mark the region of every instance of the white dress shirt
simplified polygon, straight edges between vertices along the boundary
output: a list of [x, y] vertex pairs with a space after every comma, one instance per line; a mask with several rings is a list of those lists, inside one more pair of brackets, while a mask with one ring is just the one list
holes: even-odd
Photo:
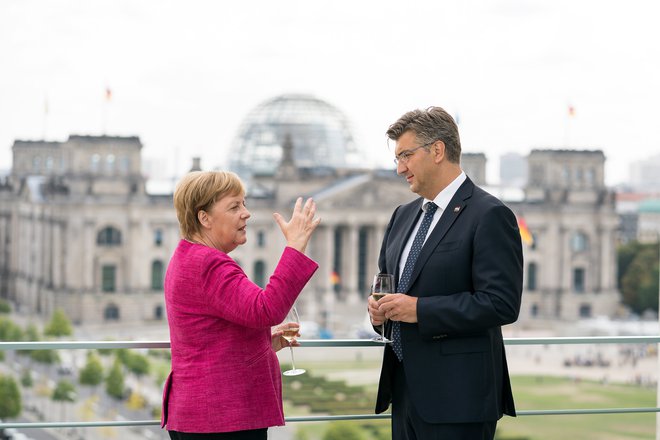
[[[425, 238], [424, 243], [431, 233], [437, 224], [442, 214], [459, 188], [466, 179], [466, 174], [462, 171], [454, 180], [437, 195], [433, 201], [438, 207], [434, 215]], [[423, 215], [420, 216], [404, 248], [402, 253], [399, 265], [399, 280], [401, 277], [415, 237], [423, 219]], [[427, 208], [427, 203], [432, 200], [424, 199], [422, 205], [422, 210], [425, 212]]]

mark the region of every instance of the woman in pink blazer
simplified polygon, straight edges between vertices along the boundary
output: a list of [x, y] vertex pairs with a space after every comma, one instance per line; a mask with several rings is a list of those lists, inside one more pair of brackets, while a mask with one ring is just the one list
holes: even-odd
[[288, 243], [275, 270], [264, 290], [251, 282], [241, 268], [228, 254], [238, 246], [246, 243], [246, 227], [250, 214], [245, 205], [245, 189], [239, 178], [231, 172], [191, 172], [180, 181], [174, 193], [174, 204], [182, 236], [167, 269], [164, 289], [171, 344], [172, 370], [166, 382], [163, 394], [162, 425], [168, 429], [171, 439], [266, 439], [268, 426], [284, 425], [281, 377], [276, 351], [286, 345], [281, 329], [271, 332], [271, 327], [280, 324], [305, 285], [319, 266], [304, 254], [305, 248], [320, 219], [315, 217], [315, 203], [310, 198], [303, 204], [300, 197], [288, 222], [279, 214], [273, 215]]

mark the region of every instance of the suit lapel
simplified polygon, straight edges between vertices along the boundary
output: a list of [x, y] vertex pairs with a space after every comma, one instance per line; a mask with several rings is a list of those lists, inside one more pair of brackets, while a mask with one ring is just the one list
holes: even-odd
[[426, 262], [438, 245], [461, 214], [468, 206], [468, 200], [471, 196], [474, 188], [474, 185], [469, 178], [464, 181], [452, 198], [447, 207], [442, 213], [440, 219], [424, 244], [413, 269], [410, 284], [411, 287], [419, 275]]

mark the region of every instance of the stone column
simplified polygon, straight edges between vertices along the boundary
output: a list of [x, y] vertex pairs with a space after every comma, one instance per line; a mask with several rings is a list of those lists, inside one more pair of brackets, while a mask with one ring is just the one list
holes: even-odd
[[327, 321], [320, 320], [321, 324], [331, 326], [334, 312], [335, 296], [331, 279], [331, 274], [333, 270], [334, 244], [334, 236], [335, 226], [329, 223], [321, 232], [322, 240], [323, 256], [321, 268], [321, 287], [320, 292], [322, 296], [320, 315], [326, 315]]
[[345, 290], [344, 299], [350, 304], [355, 304], [359, 302], [358, 285], [359, 241], [359, 226], [355, 225], [347, 226], [348, 235], [345, 244], [344, 256], [346, 256], [346, 260], [344, 264], [345, 280], [344, 286]]

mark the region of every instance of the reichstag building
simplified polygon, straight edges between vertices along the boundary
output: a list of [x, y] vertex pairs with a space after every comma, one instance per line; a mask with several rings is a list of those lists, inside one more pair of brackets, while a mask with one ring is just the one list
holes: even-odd
[[[141, 143], [138, 137], [72, 135], [64, 142], [16, 140], [13, 145], [13, 164], [10, 175], [0, 183], [0, 295], [21, 311], [48, 317], [56, 307], [64, 309], [74, 323], [125, 322], [135, 323], [164, 320], [163, 277], [170, 257], [180, 237], [170, 195], [148, 194], [142, 172]], [[332, 105], [309, 95], [283, 95], [268, 100], [249, 113], [238, 130], [236, 144], [240, 148], [229, 166], [248, 183], [248, 206], [252, 214], [247, 244], [231, 253], [252, 280], [263, 287], [278, 260], [285, 243], [271, 213], [289, 213], [297, 196], [314, 197], [323, 220], [308, 247], [308, 254], [321, 265], [298, 301], [304, 320], [315, 321], [338, 337], [354, 336], [350, 330], [364, 321], [371, 277], [377, 272], [377, 253], [393, 208], [416, 197], [393, 169], [367, 169], [346, 117]], [[604, 154], [597, 150], [546, 150], [533, 150], [527, 157], [530, 179], [512, 198], [503, 188], [489, 187], [485, 182], [486, 154], [462, 154], [462, 167], [475, 182], [502, 198], [526, 224], [533, 239], [524, 244], [525, 282], [521, 315], [518, 325], [527, 326], [550, 322], [570, 322], [582, 318], [616, 314], [620, 298], [616, 286], [616, 233], [618, 224], [613, 195], [604, 185]]]

